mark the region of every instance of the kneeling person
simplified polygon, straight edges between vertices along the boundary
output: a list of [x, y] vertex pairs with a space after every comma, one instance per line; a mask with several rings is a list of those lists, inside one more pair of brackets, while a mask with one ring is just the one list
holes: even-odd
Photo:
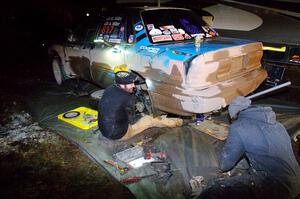
[[182, 119], [176, 118], [170, 118], [162, 117], [154, 118], [149, 115], [144, 116], [137, 121], [136, 123], [132, 124], [129, 123], [129, 118], [131, 113], [134, 112], [136, 99], [133, 94], [135, 86], [135, 81], [138, 77], [133, 73], [125, 71], [120, 71], [115, 74], [115, 83], [107, 88], [99, 102], [98, 107], [98, 121], [99, 129], [104, 137], [113, 140], [126, 140], [140, 133], [146, 129], [152, 127], [176, 127], [182, 125]]

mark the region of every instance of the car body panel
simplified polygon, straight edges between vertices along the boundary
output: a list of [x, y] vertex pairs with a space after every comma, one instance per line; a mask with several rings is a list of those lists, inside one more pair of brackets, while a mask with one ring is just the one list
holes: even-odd
[[[147, 24], [144, 24], [142, 18], [138, 18], [133, 24], [134, 32], [129, 35], [130, 43], [126, 42], [122, 42], [115, 44], [104, 42], [103, 37], [106, 37], [102, 33], [100, 27], [95, 36], [96, 40], [103, 41], [95, 46], [88, 48], [84, 45], [67, 47], [55, 46], [52, 50], [56, 51], [65, 62], [63, 65], [66, 73], [69, 77], [75, 75], [87, 80], [91, 80], [101, 86], [106, 87], [114, 82], [114, 75], [113, 71], [114, 67], [125, 64], [133, 71], [137, 73], [145, 79], [152, 102], [153, 107], [160, 110], [180, 115], [192, 115], [196, 113], [205, 113], [217, 110], [228, 105], [233, 98], [238, 95], [246, 95], [255, 90], [266, 77], [266, 71], [261, 68], [262, 47], [261, 43], [245, 40], [231, 38], [217, 37], [206, 37], [201, 44], [200, 48], [196, 47], [193, 40], [155, 43], [153, 39], [159, 38], [149, 34], [146, 30]], [[122, 30], [123, 17], [120, 17], [118, 24]], [[118, 18], [118, 14], [116, 17], [107, 17], [106, 20]], [[113, 42], [119, 37], [115, 36]], [[126, 30], [121, 34], [127, 34]], [[138, 8], [137, 12], [141, 12]]]

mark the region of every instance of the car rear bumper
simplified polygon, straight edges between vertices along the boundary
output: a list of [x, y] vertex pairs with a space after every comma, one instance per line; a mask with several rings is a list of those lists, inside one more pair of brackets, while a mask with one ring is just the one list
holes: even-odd
[[152, 101], [154, 107], [164, 111], [180, 115], [190, 116], [196, 113], [206, 113], [214, 111], [227, 106], [235, 97], [239, 95], [245, 96], [253, 91], [264, 81], [267, 76], [267, 73], [264, 69], [260, 68], [243, 75], [230, 80], [217, 83], [205, 88], [197, 89], [198, 88], [185, 87], [179, 88], [175, 86], [171, 86], [170, 84], [165, 84], [162, 82], [157, 83], [153, 90], [149, 91]]

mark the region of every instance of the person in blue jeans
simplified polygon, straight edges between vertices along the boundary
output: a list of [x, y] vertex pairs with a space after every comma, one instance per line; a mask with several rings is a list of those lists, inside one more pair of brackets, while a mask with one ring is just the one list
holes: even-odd
[[215, 180], [206, 190], [201, 193], [201, 198], [279, 198], [283, 199], [288, 198], [295, 198], [300, 192], [300, 170], [291, 146], [291, 139], [283, 125], [276, 121], [276, 116], [271, 107], [251, 106], [251, 100], [239, 95], [228, 107], [229, 115], [233, 122], [230, 127], [228, 137], [223, 148], [219, 162], [219, 169], [221, 173], [232, 171], [241, 159], [246, 159], [249, 164], [248, 173], [241, 175], [229, 176]]
[[106, 138], [110, 140], [126, 141], [135, 136], [141, 133], [146, 129], [153, 127], [177, 127], [183, 125], [183, 120], [180, 118], [168, 118], [164, 116], [153, 117], [152, 115], [145, 115], [137, 121], [130, 123], [130, 118], [131, 118], [135, 108], [135, 104], [136, 100], [134, 94], [135, 82], [137, 77], [134, 73], [127, 71], [119, 71], [115, 73], [115, 83], [105, 89], [104, 93], [98, 104], [98, 123], [99, 129], [101, 133], [99, 138], [102, 138], [102, 134]]

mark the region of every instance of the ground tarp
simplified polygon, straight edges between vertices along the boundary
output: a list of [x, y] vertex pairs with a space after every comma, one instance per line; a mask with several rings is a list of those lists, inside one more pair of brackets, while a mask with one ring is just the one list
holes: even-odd
[[[88, 84], [82, 84], [80, 90], [74, 91], [74, 87], [69, 84], [62, 86], [46, 83], [41, 85], [28, 96], [26, 100], [31, 114], [35, 120], [39, 122], [41, 126], [49, 128], [78, 145], [80, 149], [115, 178], [119, 180], [132, 176], [142, 176], [155, 173], [156, 169], [149, 164], [147, 164], [137, 169], [131, 169], [125, 175], [121, 175], [115, 168], [103, 162], [109, 159], [114, 160], [113, 154], [127, 148], [141, 140], [147, 140], [148, 137], [153, 139], [141, 147], [145, 149], [155, 149], [166, 152], [167, 156], [167, 162], [171, 163], [172, 176], [161, 178], [154, 177], [142, 179], [140, 182], [133, 184], [127, 186], [137, 198], [185, 198], [189, 187], [189, 180], [194, 176], [203, 176], [206, 182], [217, 177], [216, 172], [219, 156], [224, 142], [218, 140], [196, 129], [194, 125], [188, 125], [178, 128], [152, 128], [145, 131], [142, 135], [138, 136], [127, 142], [121, 142], [114, 145], [105, 141], [99, 141], [98, 136], [99, 132], [95, 129], [89, 130], [82, 130], [57, 119], [57, 115], [81, 106], [89, 107], [95, 110], [98, 101], [85, 94], [90, 93], [98, 88]], [[256, 104], [272, 106], [277, 114], [278, 120], [284, 124], [288, 130], [291, 136], [296, 134], [300, 129], [300, 106], [295, 104], [279, 101], [272, 99], [267, 99], [256, 102]], [[212, 118], [218, 120], [228, 122], [226, 112]]]

